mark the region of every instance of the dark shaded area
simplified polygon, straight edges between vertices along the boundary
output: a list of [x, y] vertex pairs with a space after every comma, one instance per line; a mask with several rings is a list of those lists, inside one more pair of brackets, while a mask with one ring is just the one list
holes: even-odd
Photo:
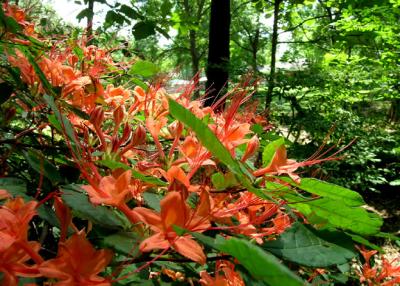
[[223, 89], [226, 89], [229, 75], [228, 68], [230, 55], [229, 48], [229, 35], [231, 18], [230, 13], [230, 0], [213, 0], [211, 3], [211, 15], [210, 19], [209, 42], [208, 61], [206, 71], [207, 79], [206, 88], [208, 91], [207, 98], [205, 102], [205, 106], [210, 106], [218, 100], [224, 93]]

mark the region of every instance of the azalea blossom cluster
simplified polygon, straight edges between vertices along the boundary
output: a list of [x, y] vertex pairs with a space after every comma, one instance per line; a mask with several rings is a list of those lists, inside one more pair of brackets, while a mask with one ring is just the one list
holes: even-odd
[[[190, 100], [193, 86], [189, 86], [179, 94], [168, 95], [159, 85], [150, 86], [147, 91], [138, 86], [131, 90], [121, 86], [115, 87], [110, 84], [104, 88], [100, 78], [117, 66], [105, 51], [93, 46], [80, 45], [84, 58], [79, 60], [70, 47], [59, 49], [55, 46], [47, 54], [36, 58], [36, 63], [52, 87], [60, 88], [60, 100], [78, 108], [90, 115], [88, 120], [82, 119], [72, 112], [65, 110], [76, 131], [81, 153], [77, 154], [71, 149], [73, 159], [81, 171], [81, 175], [89, 184], [81, 186], [93, 204], [117, 209], [127, 217], [135, 229], [141, 229], [144, 238], [139, 247], [141, 252], [174, 251], [199, 264], [205, 264], [207, 259], [203, 246], [193, 239], [191, 233], [212, 230], [223, 230], [227, 238], [230, 234], [242, 234], [261, 243], [264, 239], [280, 233], [291, 225], [291, 219], [282, 210], [279, 204], [261, 199], [246, 190], [240, 190], [240, 183], [233, 179], [231, 188], [224, 191], [217, 191], [209, 178], [210, 174], [220, 171], [223, 176], [231, 176], [220, 169], [219, 163], [200, 142], [192, 131], [176, 120], [171, 120], [169, 115], [168, 98], [173, 98], [199, 118], [208, 121], [209, 127], [232, 155], [245, 162], [255, 154], [259, 145], [257, 136], [252, 135], [250, 120], [255, 120], [254, 113], [249, 111], [247, 116], [236, 116], [238, 109], [248, 99], [243, 92], [224, 113], [215, 113], [211, 107], [203, 107], [201, 101]], [[17, 281], [17, 276], [42, 276], [58, 278], [64, 284], [80, 280], [103, 285], [106, 281], [96, 276], [110, 261], [112, 254], [105, 250], [95, 251], [85, 237], [85, 233], [74, 226], [71, 212], [59, 197], [54, 197], [54, 207], [61, 223], [60, 245], [58, 257], [44, 262], [38, 253], [39, 243], [26, 241], [29, 221], [36, 213], [33, 201], [29, 202], [30, 214], [25, 219], [24, 237], [14, 239], [25, 241], [25, 249], [29, 249], [28, 255], [22, 251], [19, 264], [35, 258], [35, 266], [24, 266], [26, 271], [9, 271], [8, 281]], [[21, 71], [21, 79], [38, 98], [48, 92], [31, 62], [19, 49], [8, 56], [9, 62]], [[149, 191], [162, 195], [159, 212], [149, 208], [143, 200], [142, 194]], [[79, 265], [73, 265], [67, 273], [59, 271], [67, 263], [75, 263], [72, 256], [77, 255], [78, 248], [87, 249], [89, 261], [79, 260]], [[4, 4], [6, 15], [15, 18], [21, 25], [26, 22], [22, 11], [8, 4]], [[288, 172], [284, 167], [288, 162], [285, 157], [275, 156], [271, 173]], [[217, 281], [225, 278], [226, 284], [235, 264], [220, 261], [216, 269], [223, 268], [226, 275], [216, 277]], [[100, 171], [98, 162], [110, 159], [126, 167]], [[132, 176], [133, 171], [144, 176], [158, 178], [166, 185], [160, 187]], [[203, 272], [201, 282], [205, 285], [212, 285], [210, 275]], [[81, 265], [87, 270], [92, 263], [97, 263], [88, 275], [77, 270]], [[18, 197], [7, 202], [1, 209], [6, 211], [15, 199], [24, 204]], [[195, 205], [188, 205], [189, 196], [199, 198]], [[76, 229], [76, 233], [67, 239], [69, 227]], [[246, 146], [242, 154], [237, 156], [238, 146]], [[177, 232], [176, 227], [186, 230], [184, 234]], [[22, 102], [18, 102], [23, 108], [28, 109]], [[15, 248], [21, 244], [13, 244]]]
[[[89, 222], [87, 228], [79, 227], [74, 218], [75, 214], [62, 196], [62, 189], [56, 189], [44, 198], [39, 192], [35, 198], [42, 199], [28, 201], [6, 190], [0, 190], [0, 197], [4, 202], [0, 208], [0, 267], [5, 285], [18, 285], [18, 277], [40, 277], [58, 285], [110, 285], [152, 266], [159, 259], [177, 259], [202, 266], [196, 281], [188, 279], [188, 283], [206, 285], [244, 285], [244, 281], [236, 267], [237, 261], [215, 250], [210, 250], [195, 234], [208, 233], [226, 238], [240, 236], [259, 244], [275, 238], [289, 228], [298, 216], [297, 212], [287, 212], [285, 201], [279, 197], [261, 198], [252, 192], [205, 147], [196, 132], [172, 116], [169, 105], [172, 100], [189, 111], [209, 129], [236, 162], [261, 186], [277, 182], [290, 189], [290, 184], [280, 181], [279, 175], [288, 175], [295, 184], [301, 181], [297, 168], [324, 161], [318, 157], [299, 163], [288, 158], [284, 145], [277, 146], [267, 164], [261, 165], [258, 158], [259, 138], [251, 129], [251, 122], [267, 128], [269, 122], [255, 114], [254, 104], [250, 104], [247, 90], [237, 86], [227, 98], [228, 105], [222, 112], [217, 106], [203, 107], [203, 97], [194, 101], [191, 97], [196, 85], [191, 85], [173, 94], [168, 94], [159, 82], [144, 86], [115, 86], [103, 78], [125, 68], [124, 64], [116, 64], [107, 51], [93, 45], [87, 46], [84, 40], [71, 46], [59, 41], [44, 53], [36, 56], [33, 63], [29, 51], [31, 41], [19, 36], [33, 36], [38, 42], [40, 37], [34, 34], [33, 26], [26, 20], [24, 12], [15, 6], [6, 3], [2, 6], [6, 16], [14, 19], [24, 29], [17, 34], [9, 32], [4, 37], [13, 45], [23, 45], [23, 49], [8, 49], [7, 54], [10, 65], [20, 71], [20, 78], [37, 102], [34, 111], [39, 112], [48, 108], [43, 98], [51, 94], [57, 108], [51, 111], [59, 114], [58, 136], [66, 141], [69, 152], [68, 159], [79, 171], [78, 187], [92, 205], [105, 208], [125, 218], [129, 222], [125, 230], [138, 236], [138, 243], [132, 245], [131, 265], [146, 262], [122, 277], [118, 276], [127, 264], [109, 249], [96, 249], [88, 237], [94, 226]], [[41, 252], [41, 242], [29, 240], [29, 230], [42, 204], [50, 205], [57, 218], [59, 231], [57, 253], [47, 259]], [[166, 268], [155, 273], [150, 271], [149, 278], [164, 275], [175, 281], [185, 281], [185, 274]], [[145, 199], [148, 193], [159, 199], [156, 206]], [[17, 104], [25, 111], [32, 111], [23, 101], [16, 99]], [[55, 127], [53, 122], [43, 122], [40, 128]], [[105, 273], [107, 266], [118, 270]]]

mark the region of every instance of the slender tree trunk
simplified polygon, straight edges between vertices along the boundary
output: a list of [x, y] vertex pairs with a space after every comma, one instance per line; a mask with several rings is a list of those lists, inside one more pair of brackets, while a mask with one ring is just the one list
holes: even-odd
[[400, 121], [400, 99], [393, 99], [391, 102], [391, 104], [389, 112], [389, 121], [395, 123]]
[[230, 13], [230, 0], [212, 0], [211, 3], [210, 30], [209, 28], [209, 42], [208, 61], [206, 71], [207, 79], [206, 88], [208, 92], [204, 105], [210, 106], [218, 100], [224, 93], [227, 86], [229, 74], [228, 68], [230, 55], [229, 51], [230, 31], [230, 24], [231, 20]]
[[199, 94], [199, 90], [197, 89], [199, 81], [199, 56], [197, 48], [196, 37], [196, 31], [192, 30], [189, 31], [190, 48], [190, 52], [192, 64], [192, 78], [196, 86], [195, 94], [196, 98]]
[[257, 55], [259, 46], [260, 36], [260, 16], [258, 13], [257, 18], [257, 27], [253, 42], [252, 40], [251, 42], [252, 56], [252, 67], [254, 75], [256, 75], [258, 74], [258, 70]]
[[278, 42], [278, 25], [279, 15], [280, 5], [282, 1], [283, 0], [275, 0], [274, 5], [274, 9], [273, 30], [271, 44], [271, 54], [270, 73], [268, 81], [268, 88], [266, 96], [266, 100], [265, 109], [268, 110], [272, 101], [273, 95], [273, 90], [275, 86], [275, 81], [276, 59], [276, 54]]
[[94, 1], [96, 0], [88, 0], [88, 8], [89, 12], [87, 18], [87, 45], [88, 45], [92, 44], [93, 40], [93, 26], [94, 8]]

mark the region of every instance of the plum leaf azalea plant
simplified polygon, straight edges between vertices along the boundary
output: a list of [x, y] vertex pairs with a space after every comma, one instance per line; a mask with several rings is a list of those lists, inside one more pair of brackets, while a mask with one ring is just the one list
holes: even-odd
[[[166, 92], [161, 81], [130, 88], [132, 77], [125, 72], [132, 62], [114, 63], [109, 51], [93, 45], [87, 46], [85, 39], [45, 38], [35, 32], [34, 25], [24, 11], [6, 1], [1, 7], [0, 17], [2, 46], [0, 120], [0, 278], [2, 285], [262, 285], [302, 285], [320, 283], [331, 285], [348, 281], [371, 285], [394, 285], [399, 281], [400, 269], [386, 259], [380, 270], [369, 265], [372, 254], [365, 247], [380, 249], [368, 241], [368, 237], [388, 235], [380, 232], [381, 218], [363, 208], [364, 202], [361, 196], [353, 191], [312, 178], [300, 178], [298, 169], [338, 158], [335, 153], [327, 157], [324, 151], [301, 163], [288, 158], [284, 139], [260, 143], [259, 134], [253, 132], [252, 124], [269, 125], [255, 111], [244, 82], [230, 91], [225, 109], [202, 106], [202, 100], [192, 100], [193, 85], [171, 95]], [[350, 267], [357, 258], [362, 271]], [[309, 247], [315, 247], [314, 256], [308, 253]], [[336, 251], [326, 250], [328, 245]]]

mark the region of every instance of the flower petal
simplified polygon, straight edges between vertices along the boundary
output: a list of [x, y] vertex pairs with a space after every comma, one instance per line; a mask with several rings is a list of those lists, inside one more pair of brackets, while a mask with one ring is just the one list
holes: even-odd
[[181, 236], [174, 242], [172, 246], [177, 252], [186, 257], [200, 264], [205, 264], [206, 260], [206, 257], [201, 247], [197, 242], [190, 238], [186, 236]]
[[140, 245], [140, 251], [144, 252], [148, 252], [155, 249], [165, 249], [169, 247], [170, 247], [170, 245], [168, 241], [164, 238], [162, 233], [158, 233], [144, 240]]

